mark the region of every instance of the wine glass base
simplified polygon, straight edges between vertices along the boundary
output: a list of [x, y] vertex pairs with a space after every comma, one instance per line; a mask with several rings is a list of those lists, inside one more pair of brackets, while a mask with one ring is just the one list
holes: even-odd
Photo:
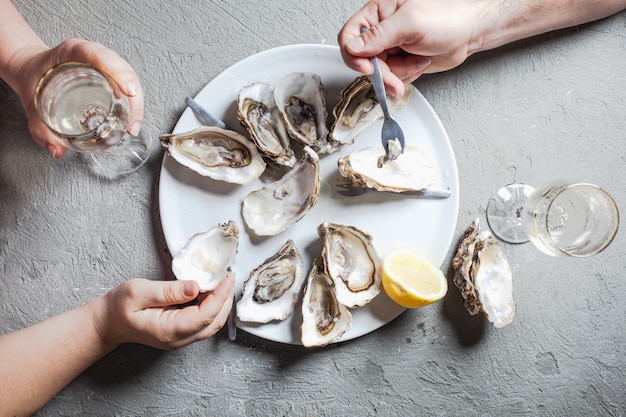
[[101, 152], [95, 152], [89, 154], [93, 163], [94, 171], [101, 175], [111, 178], [131, 173], [135, 171], [143, 165], [148, 159], [150, 154], [146, 143], [142, 137], [134, 137], [127, 134], [120, 144]]
[[529, 240], [523, 229], [522, 222], [522, 214], [523, 208], [529, 196], [535, 190], [532, 186], [524, 184], [513, 183], [502, 187], [488, 202], [486, 215], [489, 226], [495, 236], [508, 243], [523, 243]]

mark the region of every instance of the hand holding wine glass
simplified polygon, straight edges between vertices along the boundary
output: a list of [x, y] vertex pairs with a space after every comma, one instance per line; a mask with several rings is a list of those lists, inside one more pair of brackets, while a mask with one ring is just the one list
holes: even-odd
[[592, 184], [560, 180], [543, 185], [537, 189], [525, 184], [510, 184], [500, 189], [490, 200], [487, 209], [487, 219], [494, 234], [502, 240], [511, 243], [521, 243], [529, 240], [540, 250], [548, 255], [559, 256], [587, 257], [597, 254], [609, 246], [617, 232], [619, 224], [619, 214], [617, 206], [610, 194], [598, 186]]
[[146, 144], [141, 136], [130, 134], [129, 101], [112, 79], [91, 65], [80, 62], [63, 62], [47, 70], [35, 86], [35, 106], [41, 119], [54, 135], [67, 147], [79, 152], [89, 153], [96, 166], [96, 171], [109, 175], [117, 175], [132, 172], [142, 165], [148, 158], [149, 152]]
[[[0, 77], [19, 95], [28, 118], [29, 127], [33, 140], [42, 147], [46, 148], [56, 160], [64, 156], [66, 148], [43, 123], [35, 107], [34, 94], [36, 84], [43, 73], [51, 67], [61, 62], [76, 61], [88, 63], [105, 73], [111, 78], [127, 98], [129, 103], [129, 133], [136, 135], [140, 130], [143, 117], [144, 100], [139, 78], [129, 63], [112, 50], [99, 43], [80, 39], [68, 39], [51, 49], [23, 21], [23, 29], [13, 37], [4, 40], [7, 54], [11, 52], [11, 59], [3, 60], [0, 66]], [[13, 20], [23, 20], [16, 10], [11, 7], [5, 12], [14, 13]]]

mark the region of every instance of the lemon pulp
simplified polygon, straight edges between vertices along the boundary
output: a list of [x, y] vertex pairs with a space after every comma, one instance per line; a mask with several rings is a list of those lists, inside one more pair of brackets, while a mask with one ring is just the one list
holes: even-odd
[[437, 301], [443, 298], [447, 292], [448, 287], [446, 278], [440, 268], [429, 258], [424, 254], [416, 250], [408, 248], [400, 248], [389, 251], [383, 258], [381, 271], [383, 288], [386, 293], [393, 301], [406, 308], [419, 308]]

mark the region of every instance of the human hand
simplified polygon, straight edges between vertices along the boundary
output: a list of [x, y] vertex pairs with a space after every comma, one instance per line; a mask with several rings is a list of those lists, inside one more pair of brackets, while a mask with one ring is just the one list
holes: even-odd
[[127, 62], [112, 50], [98, 43], [80, 39], [67, 39], [56, 47], [50, 49], [39, 45], [28, 48], [23, 48], [13, 61], [11, 67], [11, 73], [16, 74], [12, 78], [10, 84], [20, 97], [28, 118], [29, 129], [35, 142], [41, 146], [46, 148], [55, 159], [59, 159], [65, 154], [66, 148], [49, 130], [40, 118], [34, 103], [34, 93], [37, 82], [46, 70], [59, 63], [69, 61], [78, 61], [92, 65], [108, 75], [116, 82], [123, 93], [128, 96], [130, 108], [128, 132], [133, 135], [137, 135], [140, 129], [144, 108], [144, 100], [138, 76]]
[[[114, 347], [122, 343], [137, 343], [167, 350], [176, 350], [189, 344], [212, 336], [225, 324], [232, 305], [234, 290], [234, 274], [230, 274], [220, 282], [212, 292], [200, 293], [197, 281], [154, 281], [143, 279], [133, 279], [121, 284], [103, 296], [95, 300], [94, 319], [98, 334], [105, 344]], [[179, 308], [178, 305], [192, 301], [198, 296], [198, 304]]]
[[[404, 91], [404, 83], [412, 82], [422, 74], [444, 71], [460, 65], [472, 52], [474, 32], [479, 21], [477, 2], [468, 2], [464, 0], [370, 0], [365, 6], [347, 21], [339, 33], [338, 42], [344, 62], [352, 69], [369, 75], [374, 71], [368, 57], [378, 56], [385, 85], [390, 93], [400, 97]], [[369, 28], [365, 33], [359, 33], [362, 27]]]

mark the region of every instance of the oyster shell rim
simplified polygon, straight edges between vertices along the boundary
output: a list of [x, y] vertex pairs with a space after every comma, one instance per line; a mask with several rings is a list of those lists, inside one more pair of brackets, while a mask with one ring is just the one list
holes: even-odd
[[[191, 130], [179, 133], [171, 133], [160, 135], [160, 143], [170, 156], [180, 164], [200, 175], [211, 178], [218, 181], [223, 181], [236, 184], [246, 185], [251, 183], [262, 175], [266, 168], [266, 164], [258, 151], [257, 147], [248, 140], [245, 136], [238, 132], [213, 126], [200, 126]], [[208, 167], [185, 154], [178, 152], [177, 141], [196, 135], [212, 133], [219, 134], [226, 136], [240, 144], [248, 150], [250, 155], [251, 162], [244, 167], [226, 167], [222, 166], [214, 167]], [[246, 173], [246, 176], [242, 176], [241, 173]]]

